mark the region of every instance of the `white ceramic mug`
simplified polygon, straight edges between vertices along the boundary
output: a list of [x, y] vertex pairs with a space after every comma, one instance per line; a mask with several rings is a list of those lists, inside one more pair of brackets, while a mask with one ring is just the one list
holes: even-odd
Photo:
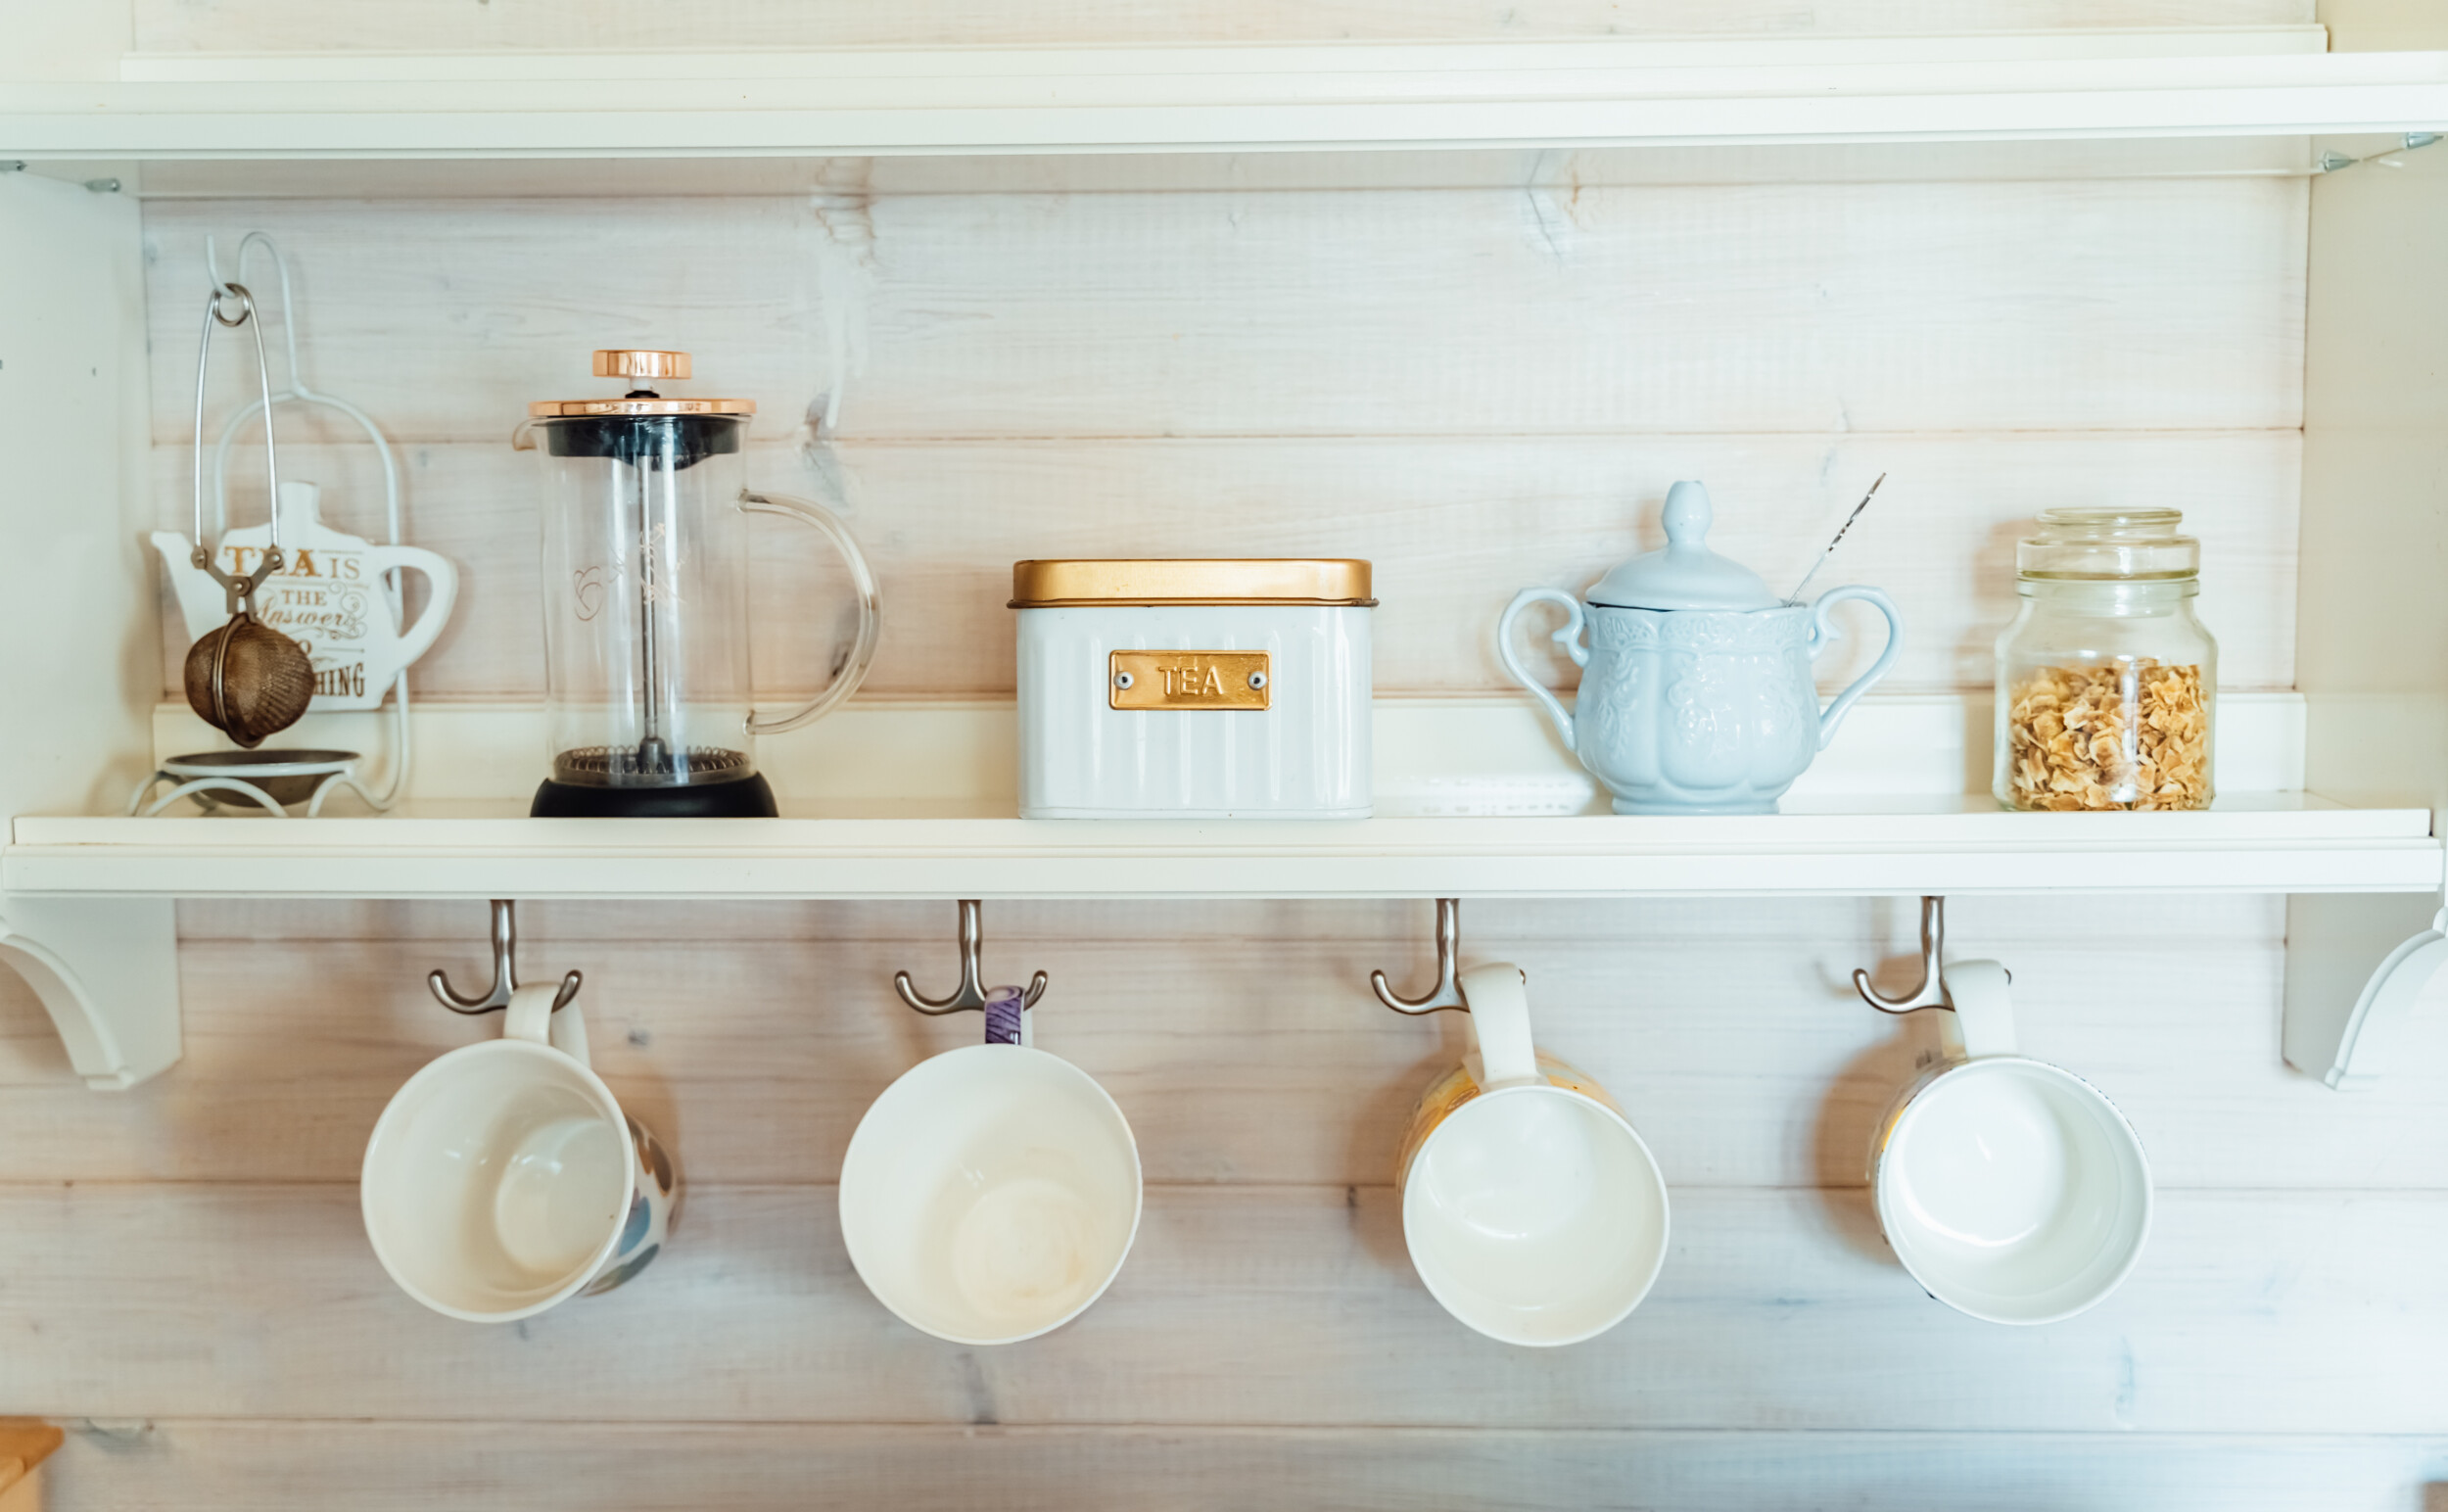
[[2082, 1312], [2109, 1295], [2139, 1261], [2154, 1206], [2149, 1172], [2139, 1137], [2100, 1090], [2067, 1070], [2016, 1053], [2007, 971], [1994, 960], [1945, 966], [1944, 982], [1954, 1012], [1942, 1019], [1948, 1057], [1902, 1091], [1874, 1138], [1868, 1173], [1882, 1229], [1901, 1262], [1932, 1297], [1974, 1317], [2011, 1325], [2053, 1322]]
[[368, 1235], [385, 1269], [410, 1297], [439, 1312], [468, 1321], [502, 1322], [533, 1316], [577, 1294], [605, 1292], [631, 1279], [655, 1258], [667, 1237], [680, 1182], [670, 1156], [646, 1129], [628, 1116], [588, 1064], [584, 1027], [576, 1005], [552, 1012], [557, 983], [518, 987], [506, 1009], [503, 1037], [454, 1049], [423, 1067], [390, 1100], [368, 1144], [361, 1173], [361, 1205]]
[[838, 1195], [843, 1237], [855, 1269], [875, 1298], [904, 1321], [941, 1339], [969, 1346], [1013, 1343], [1056, 1330], [1090, 1306], [1117, 1275], [1134, 1240], [1142, 1209], [1141, 1167], [1134, 1137], [1118, 1106], [1095, 1080], [1065, 1060], [1021, 1043], [1016, 992], [1002, 988], [988, 1008], [988, 1040], [925, 1060], [893, 1082], [865, 1113], [846, 1152]]
[[1649, 1292], [1664, 1263], [1670, 1230], [1668, 1192], [1656, 1160], [1617, 1106], [1592, 1078], [1533, 1048], [1523, 973], [1513, 965], [1471, 968], [1459, 975], [1474, 1046], [1466, 1061], [1424, 1091], [1412, 1113], [1397, 1170], [1407, 1250], [1427, 1289], [1456, 1318], [1488, 1337], [1524, 1346], [1561, 1346], [1593, 1338], [1627, 1316]]

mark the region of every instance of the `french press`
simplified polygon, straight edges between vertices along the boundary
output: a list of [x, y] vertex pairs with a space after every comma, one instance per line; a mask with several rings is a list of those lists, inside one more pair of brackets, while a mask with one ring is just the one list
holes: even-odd
[[[753, 760], [753, 736], [797, 728], [828, 712], [857, 689], [871, 662], [879, 626], [875, 585], [867, 562], [841, 520], [818, 504], [746, 489], [742, 445], [756, 406], [749, 400], [666, 398], [648, 385], [691, 375], [685, 352], [595, 351], [593, 375], [629, 379], [629, 392], [617, 398], [536, 402], [512, 445], [539, 450], [543, 469], [541, 568], [551, 769], [531, 805], [535, 817], [773, 817], [776, 799]], [[855, 638], [836, 677], [813, 700], [783, 715], [761, 717], [754, 712], [749, 649], [748, 521], [751, 512], [791, 516], [815, 527], [847, 561], [857, 600]]]

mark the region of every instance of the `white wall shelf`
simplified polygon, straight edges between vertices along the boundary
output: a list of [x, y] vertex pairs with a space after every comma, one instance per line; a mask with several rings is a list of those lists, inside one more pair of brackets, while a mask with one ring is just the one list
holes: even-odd
[[952, 898], [1593, 896], [2147, 891], [2438, 893], [2443, 860], [2427, 809], [2345, 809], [2305, 794], [2226, 797], [2209, 813], [2104, 816], [2001, 814], [1986, 797], [1823, 801], [1770, 817], [1714, 818], [1385, 816], [1361, 822], [1031, 822], [996, 817], [813, 817], [796, 805], [779, 822], [529, 820], [515, 801], [374, 820], [20, 818], [0, 870], [8, 893], [34, 896], [287, 896], [408, 898]]
[[28, 159], [595, 158], [1268, 150], [1551, 144], [1700, 144], [2354, 134], [2448, 128], [2448, 53], [2329, 53], [2321, 26], [1807, 40], [890, 50], [814, 54], [125, 56], [110, 77], [57, 67], [44, 77], [0, 84], [0, 156]]
[[[241, 896], [721, 898], [1638, 896], [2099, 891], [2439, 893], [2444, 860], [2427, 807], [2347, 807], [2299, 791], [2303, 707], [2294, 695], [2231, 695], [2221, 703], [2222, 799], [2207, 813], [2100, 815], [2006, 814], [1970, 785], [1988, 771], [1986, 700], [1933, 696], [1866, 700], [1774, 817], [1631, 818], [1613, 816], [1527, 698], [1385, 700], [1376, 709], [1378, 818], [1359, 822], [1022, 822], [1013, 815], [1012, 704], [995, 702], [857, 703], [806, 733], [768, 741], [761, 756], [782, 798], [783, 821], [537, 821], [524, 816], [544, 746], [542, 711], [535, 706], [424, 706], [415, 714], [421, 761], [408, 806], [389, 817], [19, 817], [0, 864], [0, 892], [24, 897]], [[162, 706], [154, 716], [156, 756], [217, 744], [183, 706]], [[295, 732], [304, 742], [364, 742], [371, 716], [319, 716]]]

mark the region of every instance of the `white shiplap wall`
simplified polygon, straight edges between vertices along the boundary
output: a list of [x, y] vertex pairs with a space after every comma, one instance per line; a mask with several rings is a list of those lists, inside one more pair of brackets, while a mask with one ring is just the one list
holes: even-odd
[[[1614, 1087], [1673, 1184], [1677, 1243], [1657, 1294], [1615, 1334], [1555, 1354], [1503, 1349], [1450, 1323], [1409, 1274], [1389, 1183], [1401, 1111], [1458, 1033], [1377, 1009], [1365, 972], [1423, 970], [1427, 910], [1409, 904], [997, 905], [987, 920], [993, 974], [1052, 971], [1043, 1041], [1105, 1079], [1135, 1120], [1152, 1187], [1140, 1249], [1108, 1298], [1072, 1329], [1009, 1350], [961, 1350], [902, 1329], [861, 1291], [838, 1247], [828, 1186], [860, 1109], [912, 1060], [969, 1035], [894, 1007], [889, 972], [945, 973], [948, 905], [532, 905], [523, 911], [530, 972], [583, 968], [605, 1076], [681, 1150], [692, 1186], [679, 1242], [639, 1285], [509, 1330], [475, 1330], [425, 1314], [388, 1286], [357, 1227], [354, 1164], [381, 1103], [416, 1063], [477, 1032], [423, 997], [425, 969], [475, 968], [481, 908], [369, 903], [185, 906], [186, 1061], [121, 1098], [84, 1092], [23, 989], [0, 977], [0, 1407], [82, 1425], [50, 1472], [54, 1508], [1369, 1506], [2413, 1508], [2448, 1470], [2448, 1305], [2430, 1280], [2448, 1234], [2448, 1024], [2427, 1020], [2380, 1092], [2343, 1100], [2282, 1068], [2276, 1047], [2283, 910], [2277, 899], [2080, 901], [1964, 900], [1956, 945], [2013, 966], [2029, 1048], [2098, 1079], [2142, 1128], [2164, 1189], [2160, 1231], [2127, 1289], [2084, 1319], [2032, 1333], [1977, 1325], [1928, 1301], [1882, 1252], [1859, 1180], [1869, 1124], [1933, 1034], [1860, 1007], [1846, 972], [1910, 954], [1907, 903], [1838, 900], [1472, 906], [1468, 952], [1528, 967], [1545, 1039]], [[1893, 473], [1842, 574], [1894, 590], [1914, 621], [1893, 688], [1977, 687], [2010, 593], [2015, 524], [2050, 502], [2175, 500], [2198, 526], [2231, 687], [2291, 686], [2306, 210], [2302, 181], [2248, 172], [2127, 180], [2073, 153], [1994, 183], [1939, 153], [1863, 173], [1643, 171], [1624, 155], [1557, 155], [1491, 181], [1488, 159], [1338, 161], [1329, 171], [1152, 175], [1034, 163], [823, 167], [792, 195], [439, 199], [431, 170], [259, 201], [214, 198], [207, 171], [148, 209], [160, 506], [179, 523], [202, 237], [272, 229], [298, 261], [310, 377], [375, 411], [404, 449], [412, 535], [468, 569], [460, 619], [422, 671], [426, 697], [534, 697], [532, 503], [505, 434], [530, 399], [587, 392], [586, 351], [630, 342], [694, 350], [706, 392], [758, 398], [759, 479], [845, 504], [884, 576], [882, 696], [1008, 691], [1007, 563], [1028, 554], [1351, 552], [1380, 564], [1380, 686], [1395, 693], [1497, 688], [1486, 627], [1517, 586], [1579, 583], [1650, 539], [1665, 484], [1695, 473], [1718, 486], [1726, 548], [1776, 576], [1799, 568], [1871, 474]], [[498, 45], [669, 45], [709, 7], [296, 5], [293, 0], [147, 0], [137, 38], [147, 48]], [[1690, 7], [1153, 7], [1116, 2], [1034, 19], [1031, 40], [1693, 28]], [[1008, 12], [953, 4], [733, 8], [706, 44], [1012, 38]], [[2033, 4], [1986, 8], [1996, 25], [2300, 21], [2290, 3]], [[826, 654], [779, 550], [758, 580], [763, 660], [782, 686], [814, 679]], [[1860, 4], [1710, 12], [1711, 30], [1866, 30], [1965, 24], [1954, 6]], [[291, 464], [364, 521], [368, 459], [338, 431], [301, 420]]]

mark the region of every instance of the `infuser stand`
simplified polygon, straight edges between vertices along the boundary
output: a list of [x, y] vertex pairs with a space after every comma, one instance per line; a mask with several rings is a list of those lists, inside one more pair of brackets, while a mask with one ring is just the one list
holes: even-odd
[[[353, 420], [365, 434], [381, 465], [385, 487], [385, 523], [390, 545], [402, 545], [401, 491], [397, 457], [378, 425], [369, 414], [350, 402], [309, 389], [303, 379], [296, 336], [294, 292], [286, 257], [268, 234], [254, 230], [241, 239], [237, 254], [237, 271], [243, 276], [249, 250], [259, 245], [271, 260], [278, 277], [283, 343], [287, 359], [288, 386], [237, 411], [225, 424], [215, 447], [212, 499], [216, 534], [226, 523], [226, 459], [234, 437], [259, 411], [268, 430], [270, 406], [287, 403], [325, 407]], [[353, 767], [341, 780], [378, 812], [387, 812], [399, 801], [413, 764], [407, 669], [402, 665], [394, 680], [394, 749], [385, 783], [379, 795], [358, 780]], [[383, 574], [384, 598], [395, 623], [404, 616], [405, 602], [401, 570], [396, 567]], [[207, 237], [207, 270], [216, 284], [221, 284], [212, 238]], [[317, 789], [307, 817], [315, 817], [332, 783]]]
[[[361, 780], [356, 769], [360, 757], [352, 751], [345, 761], [282, 763], [284, 769], [202, 775], [164, 768], [140, 782], [124, 811], [130, 816], [155, 817], [191, 794], [210, 812], [224, 795], [260, 808], [272, 818], [287, 818], [290, 803], [305, 801], [306, 818], [318, 817], [327, 798], [339, 787], [353, 791], [378, 813], [392, 810], [403, 788], [413, 761], [407, 671], [402, 666], [394, 677], [393, 690], [395, 736], [386, 781], [379, 792]], [[265, 392], [230, 416], [218, 436], [212, 466], [212, 538], [217, 540], [227, 525], [226, 472], [231, 445], [243, 427], [260, 414], [269, 439], [272, 407], [292, 403], [326, 407], [353, 420], [364, 433], [382, 466], [385, 488], [385, 521], [391, 545], [401, 544], [401, 509], [399, 466], [387, 440], [370, 415], [347, 401], [309, 389], [304, 381], [296, 335], [294, 290], [286, 259], [270, 235], [255, 230], [240, 240], [236, 273], [243, 277], [249, 253], [259, 246], [271, 260], [278, 281], [282, 336], [287, 361], [287, 386]], [[318, 778], [308, 796], [284, 802], [260, 784], [263, 779]], [[395, 623], [405, 612], [400, 569], [393, 567], [382, 576], [383, 600]], [[245, 287], [219, 272], [214, 241], [207, 237], [207, 272], [216, 293]], [[200, 454], [196, 537], [200, 550], [206, 539]], [[271, 519], [277, 533], [281, 505], [275, 490]], [[163, 781], [172, 782], [171, 790], [152, 799], [155, 788]], [[199, 406], [197, 445], [201, 453], [202, 412]]]

